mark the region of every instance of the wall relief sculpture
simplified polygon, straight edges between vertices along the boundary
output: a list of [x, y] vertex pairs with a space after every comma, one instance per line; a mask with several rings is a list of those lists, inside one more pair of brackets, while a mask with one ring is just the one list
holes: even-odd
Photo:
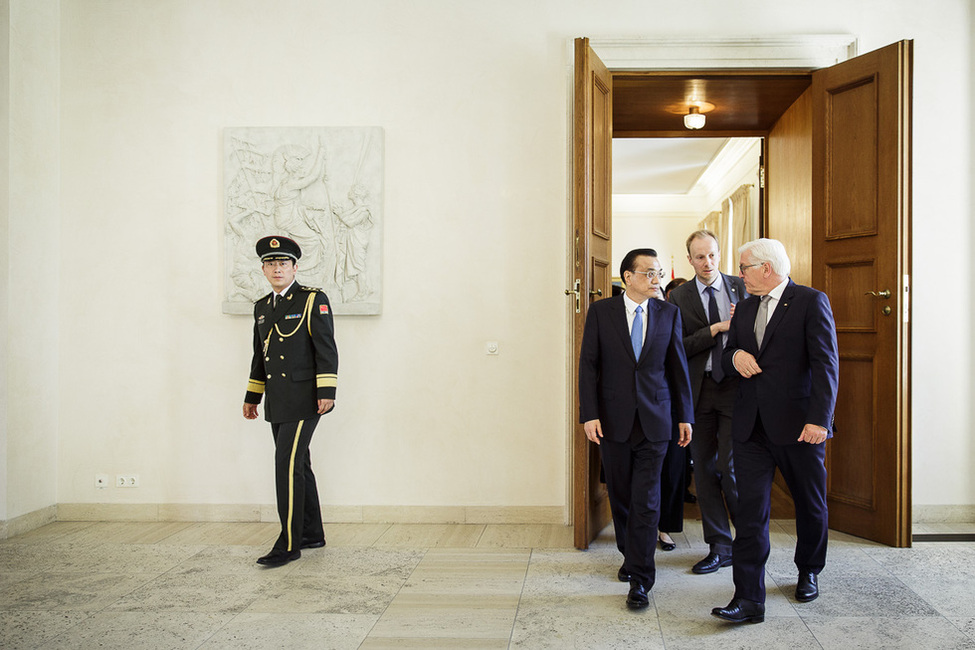
[[335, 314], [380, 314], [382, 301], [382, 265], [384, 134], [381, 127], [257, 127], [224, 129], [225, 236], [225, 288], [224, 313], [251, 314], [253, 302], [270, 291], [254, 249], [255, 242], [262, 237], [275, 234], [292, 237], [302, 248], [297, 277], [303, 285], [323, 288], [328, 295]]

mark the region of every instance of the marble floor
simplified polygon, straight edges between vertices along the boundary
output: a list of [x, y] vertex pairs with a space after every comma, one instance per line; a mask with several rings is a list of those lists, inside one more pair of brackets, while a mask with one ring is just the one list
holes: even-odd
[[657, 552], [658, 576], [648, 609], [631, 613], [624, 604], [627, 586], [614, 579], [621, 560], [609, 529], [585, 553], [572, 549], [570, 528], [540, 525], [442, 525], [328, 524], [328, 547], [305, 551], [299, 561], [271, 570], [253, 562], [269, 548], [278, 531], [274, 523], [209, 523], [58, 522], [0, 543], [0, 648], [248, 649], [289, 648], [662, 648], [670, 649], [799, 648], [975, 648], [975, 542], [925, 542], [908, 549], [892, 549], [838, 533], [832, 533], [828, 567], [820, 577], [822, 597], [809, 604], [794, 601], [793, 522], [773, 521], [766, 623], [734, 627], [710, 616], [710, 608], [727, 603], [733, 590], [730, 569], [701, 577], [688, 570], [706, 552], [698, 522], [689, 520], [674, 552]]

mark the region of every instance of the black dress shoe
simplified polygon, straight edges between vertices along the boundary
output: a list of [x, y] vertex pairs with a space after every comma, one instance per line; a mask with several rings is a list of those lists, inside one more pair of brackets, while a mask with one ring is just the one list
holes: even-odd
[[721, 608], [713, 608], [711, 613], [714, 616], [733, 623], [760, 623], [764, 621], [765, 608], [764, 604], [740, 598], [733, 598], [727, 607]]
[[634, 610], [646, 608], [649, 603], [647, 592], [643, 585], [635, 581], [630, 581], [630, 589], [626, 601], [627, 607]]
[[622, 565], [618, 571], [617, 577], [620, 582], [630, 582], [630, 573], [625, 569], [625, 565]]
[[692, 567], [692, 572], [696, 574], [706, 574], [715, 572], [720, 568], [732, 565], [732, 556], [726, 555], [722, 555], [712, 552]]
[[817, 575], [812, 572], [800, 572], [798, 578], [795, 594], [796, 599], [800, 602], [809, 602], [816, 599], [819, 595]]
[[320, 548], [326, 546], [326, 541], [324, 538], [320, 540], [303, 539], [301, 545], [301, 549]]
[[665, 542], [660, 538], [658, 536], [658, 542], [662, 551], [668, 551], [666, 552], [672, 551], [676, 549], [676, 545], [673, 541], [669, 542]]
[[697, 503], [697, 498], [694, 494], [689, 491], [685, 491], [683, 499], [685, 503], [693, 504]]
[[281, 566], [286, 564], [301, 557], [301, 550], [288, 551], [284, 550], [272, 549], [272, 551], [266, 555], [259, 558], [256, 563], [266, 566], [273, 567]]

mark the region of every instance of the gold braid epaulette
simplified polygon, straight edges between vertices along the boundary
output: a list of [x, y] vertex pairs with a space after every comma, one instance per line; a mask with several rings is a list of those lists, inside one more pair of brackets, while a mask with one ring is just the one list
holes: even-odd
[[323, 290], [319, 288], [305, 286], [301, 284], [300, 288], [305, 291], [312, 292], [323, 292]]

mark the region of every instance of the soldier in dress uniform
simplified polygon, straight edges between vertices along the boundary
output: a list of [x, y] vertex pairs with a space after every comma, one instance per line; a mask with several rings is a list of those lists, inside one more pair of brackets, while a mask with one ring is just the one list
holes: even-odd
[[287, 237], [271, 236], [258, 240], [256, 250], [273, 291], [255, 302], [254, 352], [243, 410], [244, 418], [256, 420], [262, 395], [266, 394], [265, 419], [271, 424], [275, 445], [275, 473], [277, 506], [282, 530], [271, 551], [256, 561], [264, 566], [281, 566], [300, 557], [302, 548], [319, 548], [326, 544], [316, 483], [311, 466], [309, 444], [320, 417], [333, 409], [337, 383], [338, 354], [334, 336], [333, 319], [328, 299], [323, 290], [301, 286], [295, 279], [301, 251], [297, 243]]

